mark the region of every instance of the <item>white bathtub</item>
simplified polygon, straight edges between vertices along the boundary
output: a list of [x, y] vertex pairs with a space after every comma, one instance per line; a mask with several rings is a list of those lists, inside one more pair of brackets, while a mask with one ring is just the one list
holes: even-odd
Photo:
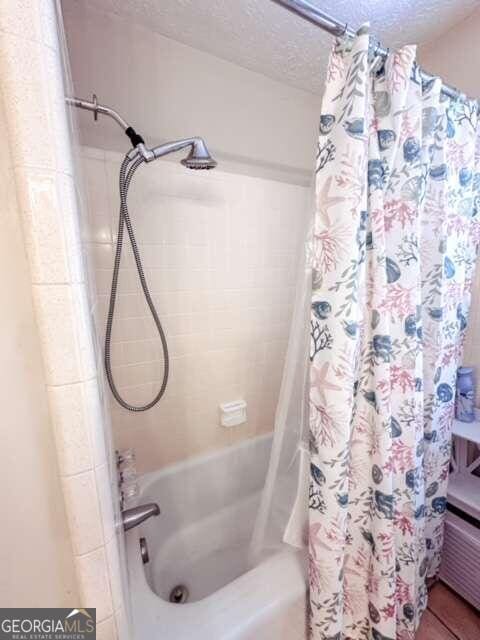
[[[127, 558], [135, 640], [305, 640], [305, 611], [306, 571], [304, 555], [286, 545], [275, 550], [253, 569], [247, 570], [247, 552], [261, 489], [266, 471], [271, 442], [271, 437], [260, 437], [221, 452], [197, 458], [142, 477], [139, 503], [158, 502], [162, 513], [126, 534]], [[190, 594], [185, 604], [169, 603], [171, 589], [179, 584], [186, 586]], [[143, 565], [140, 554], [139, 541], [142, 536], [147, 540], [150, 562]]]

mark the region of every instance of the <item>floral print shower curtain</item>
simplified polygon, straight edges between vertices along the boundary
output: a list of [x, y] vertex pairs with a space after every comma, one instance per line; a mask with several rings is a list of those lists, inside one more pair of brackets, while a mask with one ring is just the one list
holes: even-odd
[[477, 103], [464, 99], [454, 101], [441, 93], [441, 80], [422, 81], [412, 45], [390, 54], [385, 62], [370, 55], [368, 33], [361, 32], [350, 44], [338, 43], [331, 54], [320, 122], [316, 182], [316, 211], [313, 236], [313, 292], [311, 322], [310, 393], [311, 466], [309, 495], [310, 631], [313, 640], [412, 640], [426, 604], [426, 578], [438, 573], [441, 554], [457, 365], [460, 361], [479, 235], [480, 179]]

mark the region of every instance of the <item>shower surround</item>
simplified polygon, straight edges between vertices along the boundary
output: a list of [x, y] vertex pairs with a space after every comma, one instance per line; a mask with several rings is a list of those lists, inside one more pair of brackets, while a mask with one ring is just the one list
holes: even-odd
[[[119, 535], [115, 461], [109, 433], [109, 413], [103, 402], [102, 351], [95, 348], [96, 336], [92, 331], [94, 320], [101, 318], [102, 293], [92, 298], [90, 293], [97, 285], [85, 268], [79, 218], [78, 178], [73, 165], [54, 3], [49, 0], [30, 0], [24, 3], [6, 2], [0, 13], [0, 77], [9, 142], [15, 173], [15, 183], [30, 268], [35, 315], [39, 331], [60, 472], [71, 538], [81, 606], [97, 608], [97, 636], [103, 640], [130, 637], [127, 603], [123, 594], [121, 549], [123, 536]], [[193, 429], [201, 427], [201, 437], [187, 453], [194, 453], [219, 445], [215, 438], [220, 434], [222, 446], [271, 428], [275, 394], [282, 368], [276, 353], [286, 341], [296, 240], [291, 235], [293, 220], [304, 197], [304, 188], [225, 174], [210, 193], [204, 182], [192, 181], [187, 186], [168, 163], [162, 164], [165, 193], [183, 210], [170, 225], [167, 237], [178, 234], [189, 210], [189, 248], [172, 243], [161, 255], [168, 261], [151, 267], [184, 264], [183, 255], [188, 252], [194, 278], [205, 277], [207, 256], [227, 256], [220, 218], [229, 210], [231, 237], [245, 238], [230, 255], [236, 262], [219, 262], [219, 269], [211, 269], [212, 289], [201, 298], [189, 271], [172, 271], [167, 290], [157, 292], [169, 298], [167, 321], [172, 329], [172, 347], [177, 375], [189, 376], [171, 382], [176, 412], [169, 409], [170, 420], [179, 420], [183, 442], [195, 440]], [[240, 391], [239, 380], [246, 380], [260, 359], [263, 373], [268, 362], [273, 368], [270, 380], [264, 379], [252, 388], [250, 423], [238, 431], [221, 430], [201, 411], [204, 422], [187, 422], [199, 405], [189, 405], [190, 398], [199, 398], [198, 378], [205, 377], [205, 370], [185, 374], [188, 354], [199, 352], [193, 345], [197, 321], [209, 330], [199, 335], [197, 345], [212, 345], [215, 332], [218, 338], [214, 373], [223, 372], [228, 394]], [[99, 188], [101, 207], [94, 203], [88, 215], [95, 218], [86, 238], [94, 254], [100, 292], [111, 264], [113, 205], [104, 207], [101, 175], [111, 180], [119, 155], [90, 150], [87, 154], [99, 171], [93, 171], [89, 200]], [[128, 348], [150, 348], [146, 334], [137, 331], [128, 311], [120, 324], [128, 328], [124, 338], [121, 350], [121, 367], [128, 367]], [[167, 464], [185, 453], [180, 446], [163, 459], [143, 458], [146, 466]], [[248, 339], [237, 344], [228, 329], [232, 317]], [[209, 243], [203, 242], [207, 214], [220, 225], [214, 234], [210, 227]], [[255, 219], [269, 252], [261, 252], [256, 230], [248, 226]], [[186, 399], [184, 412], [180, 409], [179, 388], [185, 381]], [[120, 438], [129, 426], [117, 414]], [[290, 279], [284, 291], [275, 278]], [[238, 369], [232, 360], [239, 352], [243, 355]], [[112, 184], [108, 197], [114, 200], [117, 191]], [[155, 379], [148, 372], [143, 384], [147, 385]], [[226, 271], [236, 286], [226, 286]], [[247, 185], [255, 199], [245, 200]], [[269, 300], [264, 299], [266, 288], [272, 288]], [[174, 442], [171, 429], [167, 429], [170, 445]], [[199, 215], [192, 216], [192, 202]], [[133, 380], [126, 375], [126, 388]], [[235, 207], [243, 216], [233, 216]], [[135, 188], [131, 204], [135, 209]]]
[[[133, 618], [138, 622], [148, 612], [142, 628], [134, 624], [139, 637], [153, 634], [152, 622], [160, 611], [166, 633], [175, 634], [176, 624], [186, 639], [191, 633], [190, 605], [183, 611], [157, 597], [150, 589], [139, 566], [138, 536], [146, 534], [153, 553], [151, 563], [164, 547], [163, 532], [177, 526], [179, 536], [190, 527], [181, 527], [175, 520], [189, 517], [189, 526], [201, 530], [228, 510], [229, 495], [238, 498], [230, 511], [231, 523], [243, 516], [243, 499], [256, 506], [265, 473], [272, 431], [290, 325], [298, 260], [303, 245], [309, 188], [281, 179], [282, 171], [268, 169], [280, 179], [261, 178], [255, 163], [238, 171], [224, 171], [222, 157], [214, 172], [191, 173], [174, 161], [162, 160], [139, 168], [129, 192], [129, 208], [149, 286], [167, 335], [171, 360], [171, 374], [164, 398], [150, 411], [131, 414], [110, 398], [110, 412], [116, 447], [136, 450], [138, 471], [164, 477], [160, 492], [151, 496], [160, 506], [162, 515], [128, 535], [128, 566]], [[113, 374], [122, 396], [130, 403], [141, 404], [153, 398], [161, 382], [162, 368], [160, 342], [140, 291], [130, 248], [126, 242], [120, 273], [119, 290], [112, 342]], [[88, 216], [82, 220], [82, 237], [89, 264], [91, 289], [96, 291], [95, 320], [99, 345], [103, 343], [119, 212], [118, 172], [124, 155], [111, 150], [83, 146], [82, 153]], [[301, 567], [293, 553], [254, 574], [248, 571], [246, 551], [240, 557], [227, 528], [218, 541], [232, 570], [211, 599], [200, 599], [193, 608], [205, 617], [207, 635], [212, 599], [236, 597], [245, 584], [258, 594], [267, 577], [288, 568], [296, 586], [278, 593], [276, 618], [284, 620], [292, 609], [298, 614], [297, 630], [304, 630], [304, 584]], [[219, 404], [241, 398], [247, 401], [247, 423], [230, 429], [219, 426]], [[266, 616], [275, 599], [266, 595], [263, 601], [249, 602], [253, 630], [269, 627]], [[237, 474], [219, 472], [226, 465], [232, 470], [244, 442], [255, 463], [256, 487], [244, 481], [245, 475], [252, 476], [245, 463], [237, 467]], [[204, 550], [204, 571], [196, 580], [205, 587], [215, 562], [216, 545]], [[199, 510], [190, 510], [181, 489], [184, 474], [190, 478]], [[243, 627], [242, 614], [232, 608], [232, 624], [240, 638]], [[252, 508], [245, 519], [246, 536], [251, 535], [256, 507]], [[216, 501], [211, 505], [205, 496], [209, 481], [214, 479]], [[203, 456], [214, 452], [216, 474]], [[165, 493], [165, 488], [177, 486], [179, 491]], [[190, 134], [182, 124], [182, 135]], [[280, 604], [291, 602], [293, 609]], [[146, 492], [138, 500], [147, 500]], [[229, 484], [231, 492], [222, 491]]]
[[[221, 171], [192, 173], [176, 163], [162, 160], [139, 168], [129, 193], [129, 208], [149, 286], [167, 335], [171, 360], [171, 374], [165, 395], [157, 406], [140, 414], [124, 410], [112, 400], [110, 404], [116, 447], [136, 449], [139, 472], [152, 471], [176, 461], [271, 431], [283, 368], [293, 302], [296, 268], [301, 248], [308, 189], [299, 185]], [[140, 291], [130, 246], [125, 242], [112, 344], [113, 375], [124, 399], [139, 405], [151, 399], [159, 388], [163, 371], [160, 340]], [[92, 269], [92, 286], [96, 288], [95, 316], [98, 335], [103, 343], [118, 219], [118, 173], [122, 154], [85, 147], [82, 152], [89, 211], [83, 234]], [[247, 401], [248, 423], [229, 429], [220, 426], [218, 405], [241, 397]]]

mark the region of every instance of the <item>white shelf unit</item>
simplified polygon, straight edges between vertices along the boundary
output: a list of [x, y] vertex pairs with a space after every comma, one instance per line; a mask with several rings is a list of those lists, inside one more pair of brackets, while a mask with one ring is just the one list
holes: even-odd
[[480, 529], [477, 524], [480, 519], [480, 478], [472, 474], [480, 465], [480, 455], [469, 462], [469, 442], [480, 445], [480, 413], [477, 409], [476, 420], [472, 423], [464, 423], [454, 419], [452, 434], [454, 441], [454, 454], [452, 458], [452, 471], [450, 475], [447, 499], [449, 503], [468, 516], [462, 518], [449, 510], [446, 514], [442, 560], [440, 571], [440, 579], [448, 585], [476, 608], [480, 609], [480, 573], [477, 569], [480, 565]]
[[448, 502], [459, 509], [480, 520], [480, 478], [471, 475], [467, 473], [458, 473], [450, 477], [449, 481], [448, 498]]
[[480, 466], [480, 455], [468, 462], [468, 443], [472, 442], [480, 446], [480, 413], [477, 409], [476, 420], [470, 424], [454, 420], [452, 431], [454, 439], [454, 454], [452, 458], [452, 472], [449, 479], [448, 502], [475, 518], [480, 520], [480, 477], [473, 475], [473, 471]]
[[480, 610], [480, 573], [478, 569], [480, 565], [480, 530], [453, 513], [447, 512], [445, 524], [445, 530], [440, 579], [477, 609]]
[[462, 422], [456, 419], [454, 420], [452, 430], [452, 434], [454, 437], [461, 438], [480, 445], [480, 410], [476, 410], [476, 419], [473, 423], [468, 423]]

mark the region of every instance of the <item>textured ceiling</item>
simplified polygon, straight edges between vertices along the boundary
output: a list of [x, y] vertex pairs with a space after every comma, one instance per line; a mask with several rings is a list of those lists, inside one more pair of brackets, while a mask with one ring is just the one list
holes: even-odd
[[[130, 16], [136, 21], [161, 34], [296, 87], [317, 93], [322, 93], [323, 72], [332, 40], [330, 36], [269, 0], [90, 0], [92, 5], [107, 11]], [[393, 47], [409, 43], [423, 44], [434, 39], [465, 18], [479, 6], [478, 0], [309, 0], [354, 29], [369, 20], [373, 34], [386, 46]]]

